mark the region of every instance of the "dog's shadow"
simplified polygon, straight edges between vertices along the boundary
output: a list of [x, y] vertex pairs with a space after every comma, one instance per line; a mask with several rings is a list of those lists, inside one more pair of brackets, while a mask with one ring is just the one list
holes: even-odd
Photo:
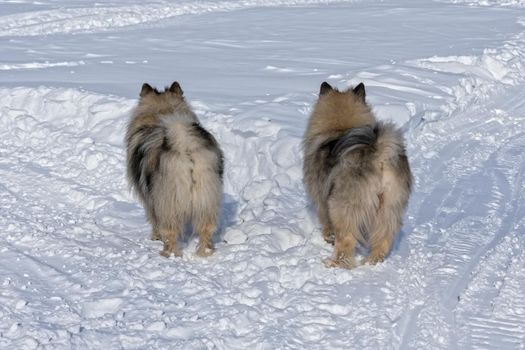
[[409, 254], [410, 250], [407, 236], [413, 231], [412, 227], [403, 226], [398, 232], [393, 242], [391, 250], [389, 256], [395, 255], [399, 255], [403, 257], [403, 259], [407, 258]]
[[223, 238], [226, 228], [230, 227], [237, 223], [236, 217], [238, 217], [237, 213], [238, 207], [238, 201], [232, 196], [228, 194], [223, 194], [218, 228], [213, 237], [213, 243], [223, 242]]

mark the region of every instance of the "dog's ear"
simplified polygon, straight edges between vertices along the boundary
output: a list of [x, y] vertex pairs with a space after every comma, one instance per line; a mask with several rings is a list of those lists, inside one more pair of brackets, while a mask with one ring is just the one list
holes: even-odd
[[142, 86], [140, 94], [140, 97], [143, 97], [150, 93], [154, 91], [154, 87], [153, 89], [148, 83], [144, 83]]
[[366, 94], [365, 90], [365, 86], [363, 83], [359, 83], [353, 90], [353, 93], [360, 98], [362, 102], [365, 102]]
[[333, 90], [332, 86], [326, 82], [323, 82], [320, 87], [320, 90], [319, 95], [321, 96]]
[[174, 93], [179, 96], [181, 96], [183, 95], [183, 91], [180, 85], [176, 80], [175, 82], [173, 82], [169, 89], [170, 92]]

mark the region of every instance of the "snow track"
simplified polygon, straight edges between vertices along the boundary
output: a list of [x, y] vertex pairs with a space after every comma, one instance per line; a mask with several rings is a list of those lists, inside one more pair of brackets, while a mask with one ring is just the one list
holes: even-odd
[[[519, 32], [498, 34], [499, 43], [475, 52], [436, 53], [358, 70], [341, 70], [342, 60], [328, 61], [321, 56], [303, 57], [319, 28], [310, 28], [296, 49], [297, 61], [282, 59], [278, 40], [263, 42], [280, 65], [251, 53], [257, 42], [214, 40], [189, 41], [179, 49], [210, 50], [204, 52], [243, 52], [239, 65], [250, 68], [228, 74], [236, 78], [224, 89], [238, 91], [237, 100], [222, 98], [221, 91], [206, 94], [184, 89], [203, 124], [217, 137], [226, 155], [225, 190], [220, 232], [215, 236], [217, 252], [207, 260], [195, 257], [196, 238], [186, 232], [182, 259], [160, 257], [161, 243], [149, 241], [149, 228], [140, 205], [130, 196], [125, 179], [123, 139], [126, 121], [136, 100], [48, 83], [51, 87], [0, 87], [0, 348], [42, 348], [311, 349], [522, 349], [525, 343], [525, 102], [525, 28], [518, 26]], [[350, 271], [325, 268], [321, 262], [333, 249], [321, 239], [320, 228], [306, 198], [301, 181], [301, 139], [313, 97], [297, 78], [314, 74], [315, 87], [325, 78], [341, 86], [363, 81], [380, 118], [392, 117], [405, 128], [409, 155], [416, 183], [400, 237], [387, 261], [376, 266], [362, 266]], [[314, 6], [314, 1], [247, 2], [205, 2], [104, 7], [65, 8], [37, 13], [18, 13], [0, 17], [0, 35], [13, 36], [104, 31], [127, 25], [147, 23], [183, 14], [211, 13], [199, 26], [219, 12], [251, 7], [313, 5], [293, 13], [295, 17], [320, 16], [334, 7]], [[11, 83], [27, 69], [36, 68], [54, 82], [62, 67], [20, 65], [18, 57], [3, 70]], [[245, 93], [244, 88], [269, 75], [280, 88], [270, 94]], [[409, 17], [421, 9], [401, 0], [388, 10]], [[81, 62], [62, 55], [63, 47], [47, 44], [34, 49], [60, 52], [51, 62]], [[356, 19], [378, 13], [375, 4], [355, 7]], [[454, 5], [433, 3], [421, 11], [432, 14], [433, 6], [447, 8], [436, 17], [457, 12]], [[213, 33], [230, 20], [225, 15], [208, 29]], [[317, 64], [336, 71], [328, 77], [314, 69]], [[391, 43], [378, 40], [376, 46], [387, 50]], [[227, 79], [218, 71], [207, 79]], [[154, 78], [165, 79], [164, 66]], [[358, 48], [360, 37], [347, 48]], [[495, 10], [486, 6], [487, 18]], [[11, 49], [11, 41], [0, 43]], [[519, 7], [519, 0], [507, 4]], [[257, 16], [248, 10], [243, 16]], [[244, 76], [252, 67], [255, 74]], [[84, 67], [94, 63], [87, 58]]]
[[445, 0], [448, 2], [459, 4], [467, 4], [471, 6], [510, 6], [521, 7], [525, 6], [525, 1], [523, 0]]
[[336, 3], [341, 2], [354, 2], [359, 0], [244, 0], [240, 1], [217, 1], [183, 2], [175, 3], [165, 2], [142, 5], [136, 4], [123, 6], [105, 7], [96, 6], [88, 8], [61, 8], [52, 10], [28, 12], [0, 16], [0, 36], [33, 36], [66, 33], [92, 33], [141, 24], [153, 24], [157, 22], [179, 16], [218, 12], [219, 13], [259, 7], [275, 7], [298, 6]]
[[[525, 343], [523, 329], [525, 317], [519, 306], [504, 317], [494, 320], [494, 314], [485, 315], [486, 302], [494, 309], [496, 301], [485, 294], [483, 298], [465, 303], [464, 296], [480, 290], [487, 294], [487, 284], [499, 284], [489, 277], [494, 268], [492, 260], [524, 259], [523, 231], [525, 207], [523, 206], [525, 133], [518, 125], [523, 125], [525, 112], [523, 89], [525, 54], [523, 50], [524, 34], [520, 33], [510, 40], [499, 50], [488, 50], [479, 58], [466, 60], [462, 57], [424, 60], [419, 62], [433, 62], [435, 66], [422, 63], [421, 67], [457, 74], [468, 74], [468, 78], [461, 78], [459, 85], [451, 89], [451, 104], [442, 108], [447, 113], [411, 132], [411, 144], [423, 150], [412, 153], [419, 166], [414, 172], [419, 181], [418, 188], [424, 188], [424, 194], [414, 194], [411, 207], [418, 207], [417, 211], [410, 211], [415, 234], [408, 238], [409, 242], [420, 238], [426, 251], [431, 246], [433, 251], [425, 264], [430, 270], [417, 273], [433, 280], [420, 294], [431, 306], [419, 309], [409, 317], [419, 319], [403, 336], [402, 346], [421, 347], [428, 343], [428, 336], [432, 334], [435, 347], [458, 343], [461, 348], [517, 348]], [[518, 279], [518, 285], [523, 284], [523, 278], [516, 275], [508, 276], [509, 265], [496, 270], [505, 278]], [[462, 332], [457, 332], [445, 324], [460, 325]], [[523, 295], [523, 291], [514, 288], [510, 294]], [[466, 312], [471, 319], [463, 318]], [[424, 175], [431, 171], [432, 176]]]

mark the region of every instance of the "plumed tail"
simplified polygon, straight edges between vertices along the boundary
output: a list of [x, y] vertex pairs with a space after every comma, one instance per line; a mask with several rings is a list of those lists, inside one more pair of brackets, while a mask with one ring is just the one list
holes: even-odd
[[146, 201], [152, 189], [153, 177], [158, 170], [161, 154], [169, 149], [169, 142], [166, 135], [166, 130], [160, 126], [142, 126], [129, 134], [127, 138], [128, 140], [128, 177], [133, 187], [143, 201]]
[[378, 136], [378, 129], [377, 125], [372, 126], [370, 125], [365, 125], [365, 126], [353, 128], [348, 131], [338, 138], [331, 149], [330, 153], [330, 157], [338, 159], [346, 153], [368, 146], [373, 146], [376, 144]]

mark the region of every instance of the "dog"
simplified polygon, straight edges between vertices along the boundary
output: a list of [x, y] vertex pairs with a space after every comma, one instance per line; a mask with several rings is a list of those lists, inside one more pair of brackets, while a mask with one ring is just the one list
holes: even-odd
[[401, 131], [391, 123], [377, 121], [366, 101], [365, 87], [363, 83], [341, 92], [326, 82], [320, 85], [319, 96], [309, 120], [303, 143], [304, 153], [303, 173], [305, 186], [309, 196], [316, 207], [324, 240], [335, 245], [332, 257], [324, 262], [329, 267], [355, 268], [354, 251], [358, 243], [369, 247], [369, 254], [365, 262], [372, 264], [384, 261], [402, 224], [402, 217], [407, 205], [412, 185], [412, 177]]
[[168, 257], [172, 254], [179, 257], [183, 255], [177, 246], [177, 240], [186, 223], [191, 223], [200, 236], [197, 251], [198, 256], [207, 256], [212, 254], [214, 250], [212, 235], [216, 231], [221, 200], [224, 157], [217, 141], [201, 124], [183, 96], [183, 90], [178, 82], [174, 82], [162, 93], [145, 82], [142, 87], [139, 102], [132, 114], [126, 133], [127, 151], [127, 174], [130, 185], [144, 206], [148, 220], [152, 226], [152, 240], [163, 240], [164, 246], [161, 255]]

